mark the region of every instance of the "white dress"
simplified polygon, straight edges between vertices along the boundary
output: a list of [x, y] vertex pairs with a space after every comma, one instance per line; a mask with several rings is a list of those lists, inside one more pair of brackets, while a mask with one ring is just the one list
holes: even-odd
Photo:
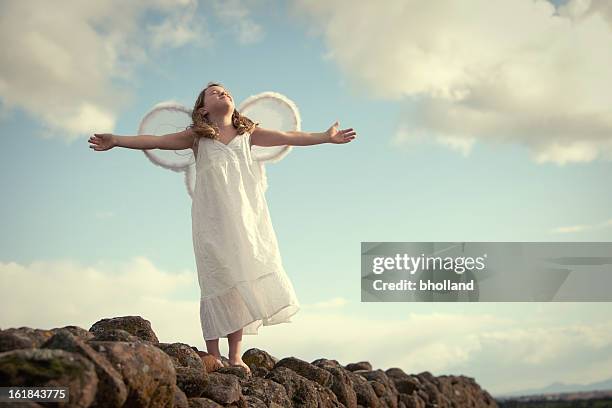
[[300, 308], [294, 289], [283, 267], [275, 233], [272, 225], [258, 164], [252, 160], [249, 131], [241, 135], [236, 135], [227, 145], [218, 140], [202, 137], [197, 141], [196, 172], [196, 184], [191, 207], [193, 244], [201, 292], [200, 316], [203, 335], [205, 340], [223, 337], [242, 328], [244, 336], [257, 334], [258, 327], [291, 322], [291, 318]]

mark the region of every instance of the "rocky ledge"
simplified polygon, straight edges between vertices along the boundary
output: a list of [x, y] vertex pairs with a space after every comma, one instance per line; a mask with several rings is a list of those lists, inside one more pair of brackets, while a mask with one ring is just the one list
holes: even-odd
[[[244, 367], [230, 366], [226, 358], [222, 367], [213, 356], [185, 343], [160, 343], [149, 322], [138, 315], [99, 320], [88, 330], [75, 326], [44, 330], [25, 327], [0, 330], [0, 387], [69, 386], [70, 401], [52, 406], [87, 407], [345, 407], [351, 408], [366, 407], [422, 408], [497, 407], [496, 401], [469, 376], [434, 376], [430, 373], [408, 374], [399, 368], [375, 369], [366, 361], [351, 363], [344, 366], [333, 360], [322, 358], [309, 362], [293, 357], [278, 359], [263, 350], [252, 348], [244, 352], [242, 358], [252, 370], [250, 374]], [[21, 402], [12, 406], [31, 407], [49, 406], [49, 403]]]

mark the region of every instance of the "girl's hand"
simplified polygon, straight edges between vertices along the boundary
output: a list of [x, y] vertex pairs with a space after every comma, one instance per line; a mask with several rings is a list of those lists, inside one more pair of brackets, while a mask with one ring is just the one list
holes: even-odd
[[116, 145], [114, 135], [106, 133], [104, 134], [96, 134], [89, 138], [88, 142], [94, 144], [88, 147], [92, 148], [97, 151], [103, 151], [108, 150], [112, 148]]
[[356, 132], [351, 128], [340, 130], [338, 130], [338, 120], [325, 132], [327, 134], [330, 143], [341, 144], [349, 142], [356, 137]]

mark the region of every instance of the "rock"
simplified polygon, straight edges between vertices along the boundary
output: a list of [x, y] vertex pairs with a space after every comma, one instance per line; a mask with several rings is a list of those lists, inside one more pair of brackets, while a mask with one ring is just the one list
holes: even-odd
[[[98, 408], [103, 407], [163, 407], [290, 408], [294, 407], [345, 408], [498, 408], [497, 402], [470, 377], [449, 375], [436, 376], [427, 371], [412, 375], [397, 367], [375, 370], [367, 360], [344, 365], [333, 359], [319, 358], [309, 363], [295, 357], [287, 357], [279, 360], [264, 350], [251, 347], [241, 357], [251, 368], [252, 374], [248, 374], [245, 368], [232, 366], [225, 356], [219, 361], [213, 356], [185, 343], [160, 343], [149, 322], [138, 315], [98, 320], [89, 331], [74, 325], [46, 330], [23, 327], [0, 330], [0, 380], [0, 385], [63, 385], [71, 388], [71, 406]], [[35, 408], [45, 405], [34, 402], [21, 401], [13, 406]]]
[[349, 376], [353, 384], [353, 388], [356, 394], [358, 407], [359, 406], [376, 408], [381, 406], [377, 396], [373, 388], [366, 378], [362, 376], [349, 371]]
[[[268, 405], [267, 405], [261, 400], [255, 397], [251, 396], [246, 396], [245, 398], [245, 402], [246, 402], [248, 407], [251, 408], [268, 408]], [[278, 405], [275, 406], [279, 407]]]
[[164, 406], [171, 405], [174, 398], [174, 391], [176, 384], [176, 372], [170, 357], [156, 346], [142, 342], [122, 342], [100, 341], [90, 341], [89, 344], [93, 349], [107, 358], [115, 369], [120, 372], [127, 387], [128, 395], [125, 405], [132, 407]]
[[132, 342], [143, 341], [139, 337], [135, 336], [124, 330], [120, 329], [108, 329], [106, 330], [97, 332], [91, 340], [94, 341], [115, 341]]
[[30, 401], [20, 401], [18, 402], [12, 402], [10, 406], [10, 408], [36, 408], [40, 407], [42, 408], [42, 405], [37, 404], [36, 402]]
[[291, 402], [293, 407], [302, 407], [306, 408], [315, 407], [337, 407], [341, 406], [335, 395], [331, 390], [322, 386], [318, 383], [310, 380], [306, 378], [285, 366], [277, 364], [266, 376], [265, 379], [269, 379], [283, 385]]
[[67, 330], [73, 335], [85, 341], [87, 341], [93, 339], [94, 335], [94, 334], [83, 328], [77, 326], [72, 325], [66, 326], [65, 326], [61, 328], [54, 328], [50, 330], [54, 333], [61, 330]]
[[261, 367], [254, 367], [254, 369], [252, 369], [252, 376], [261, 377], [265, 377], [265, 375], [270, 371], [265, 368]]
[[394, 408], [398, 407], [399, 394], [393, 382], [386, 374], [383, 370], [377, 369], [379, 370], [365, 371], [360, 370], [353, 372], [359, 374], [367, 379], [383, 406]]
[[21, 332], [17, 329], [9, 329], [0, 331], [0, 352], [9, 351], [19, 349], [25, 349], [34, 348], [35, 346], [33, 339], [26, 334]]
[[0, 331], [0, 352], [11, 351], [11, 350], [37, 348], [55, 334], [50, 330], [33, 329], [28, 327], [21, 327], [19, 328], [11, 328]]
[[177, 386], [175, 386], [174, 401], [174, 408], [188, 408], [189, 406], [188, 399], [185, 393]]
[[360, 362], [347, 364], [345, 368], [350, 371], [355, 371], [359, 370], [372, 371], [372, 366], [369, 362], [365, 361]]
[[203, 393], [205, 389], [208, 375], [205, 370], [179, 366], [175, 368], [176, 372], [176, 381], [177, 385], [185, 394], [189, 398], [196, 397], [200, 397]]
[[410, 395], [417, 390], [422, 386], [420, 379], [416, 376], [406, 374], [404, 371], [399, 368], [392, 368], [385, 371], [388, 377], [393, 381], [395, 386], [397, 390], [400, 394], [405, 394]]
[[209, 374], [201, 396], [212, 400], [220, 404], [225, 405], [237, 402], [241, 396], [241, 387], [238, 378], [232, 375], [215, 372]]
[[307, 362], [294, 357], [288, 357], [282, 359], [275, 364], [274, 369], [278, 367], [286, 367], [306, 378], [319, 384], [324, 387], [329, 387], [332, 383], [332, 376], [326, 371]]
[[204, 365], [200, 357], [197, 352], [193, 350], [190, 346], [184, 343], [160, 343], [156, 345], [158, 347], [171, 357], [175, 367], [187, 367], [199, 370], [204, 370]]
[[[400, 394], [399, 399], [400, 397], [400, 403], [401, 403], [407, 408], [426, 408], [427, 406], [425, 402], [415, 393], [411, 395], [405, 394]], [[457, 407], [462, 407], [462, 405], [457, 405]]]
[[43, 387], [61, 386], [69, 388], [69, 402], [66, 406], [77, 407], [89, 407], [95, 399], [98, 381], [94, 366], [91, 362], [81, 355], [63, 350], [41, 349], [31, 348], [33, 349], [19, 349], [0, 353], [0, 386], [30, 387], [34, 386]]
[[451, 406], [480, 407], [496, 407], [497, 405], [493, 397], [479, 386], [473, 378], [465, 376], [452, 376], [442, 375], [437, 377], [440, 393], [444, 395], [450, 402]]
[[291, 402], [283, 385], [271, 380], [257, 377], [252, 377], [242, 383], [242, 394], [246, 397], [252, 397], [264, 402], [268, 406], [291, 407]]
[[234, 375], [240, 379], [246, 379], [251, 376], [247, 373], [246, 368], [242, 367], [232, 366], [228, 366], [230, 367], [223, 367], [216, 370], [216, 372], [221, 373]]
[[274, 367], [278, 360], [265, 351], [255, 348], [251, 348], [243, 353], [242, 359], [252, 370], [256, 367], [260, 367], [264, 368], [269, 371]]
[[86, 358], [93, 363], [98, 379], [97, 391], [95, 401], [92, 407], [121, 407], [125, 402], [127, 398], [127, 388], [123, 381], [121, 374], [102, 356], [85, 343], [83, 338], [77, 337], [68, 329], [60, 329], [54, 332], [56, 334], [44, 343], [40, 348], [53, 349], [59, 349], [79, 354]]
[[429, 372], [424, 372], [417, 375], [422, 384], [420, 388], [422, 390], [426, 393], [428, 397], [426, 401], [428, 405], [434, 405], [440, 408], [449, 408], [452, 406], [450, 401], [445, 395], [441, 393], [438, 387], [439, 383], [439, 380]]
[[332, 382], [329, 387], [336, 396], [339, 402], [341, 402], [347, 408], [357, 408], [357, 397], [351, 377], [351, 372], [340, 365], [336, 360], [319, 359], [312, 362], [312, 364], [329, 372], [332, 376]]
[[188, 400], [189, 406], [189, 408], [222, 408], [223, 406], [219, 404], [214, 401], [207, 398], [191, 398]]
[[151, 322], [139, 316], [122, 316], [124, 317], [119, 317], [103, 319], [95, 323], [95, 324], [88, 330], [97, 336], [106, 331], [114, 329], [121, 329], [141, 339], [155, 344], [159, 343], [158, 339], [151, 327]]

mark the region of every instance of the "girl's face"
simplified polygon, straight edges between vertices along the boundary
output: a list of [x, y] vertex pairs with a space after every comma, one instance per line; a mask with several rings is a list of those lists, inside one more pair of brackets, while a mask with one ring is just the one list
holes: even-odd
[[204, 105], [204, 109], [208, 112], [213, 112], [224, 113], [228, 111], [233, 112], [234, 108], [234, 104], [233, 99], [227, 90], [220, 86], [210, 86], [205, 92]]

